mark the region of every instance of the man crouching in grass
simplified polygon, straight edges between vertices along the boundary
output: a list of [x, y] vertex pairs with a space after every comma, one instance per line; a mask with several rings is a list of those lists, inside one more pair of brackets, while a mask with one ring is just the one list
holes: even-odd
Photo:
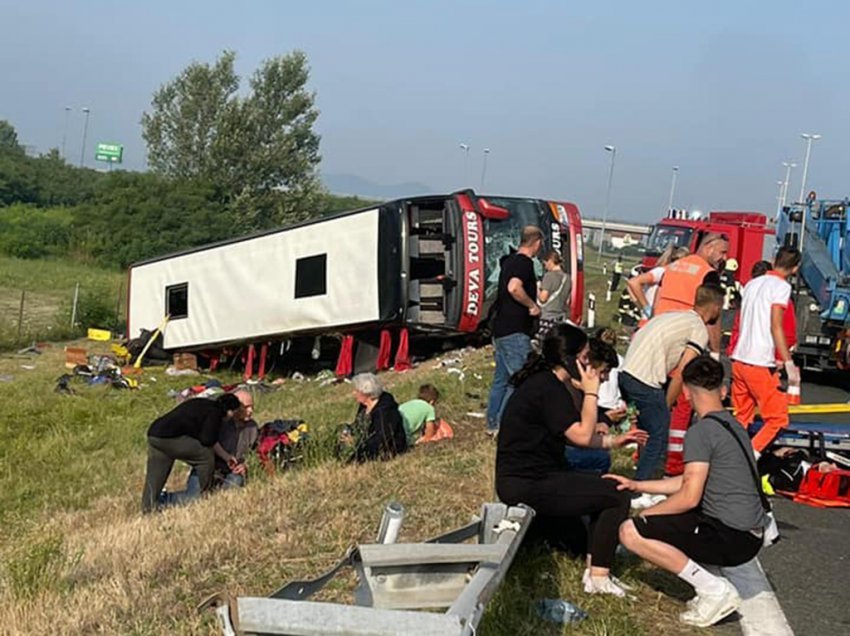
[[700, 419], [687, 431], [684, 441], [684, 475], [662, 480], [636, 481], [615, 475], [605, 476], [620, 482], [620, 490], [669, 495], [666, 500], [643, 511], [641, 515], [620, 525], [620, 541], [626, 548], [653, 564], [675, 574], [695, 588], [696, 595], [680, 618], [685, 623], [701, 627], [713, 625], [738, 609], [742, 600], [730, 582], [705, 570], [703, 565], [736, 566], [753, 559], [762, 545], [762, 536], [767, 520], [749, 463], [755, 464], [751, 443], [744, 428], [723, 408], [722, 365], [705, 355], [691, 361], [683, 370], [684, 391]]

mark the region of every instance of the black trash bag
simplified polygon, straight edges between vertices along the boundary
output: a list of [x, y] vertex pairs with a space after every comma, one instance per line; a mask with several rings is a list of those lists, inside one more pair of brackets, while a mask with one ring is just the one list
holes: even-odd
[[[147, 365], [166, 364], [170, 363], [173, 356], [163, 348], [163, 336], [160, 331], [145, 354], [144, 361]], [[139, 337], [130, 340], [124, 344], [130, 354], [130, 362], [133, 363], [143, 351], [154, 332], [142, 328]]]

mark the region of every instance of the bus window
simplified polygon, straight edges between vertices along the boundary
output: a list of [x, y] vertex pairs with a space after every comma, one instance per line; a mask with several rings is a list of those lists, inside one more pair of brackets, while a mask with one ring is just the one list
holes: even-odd
[[[510, 218], [503, 220], [485, 219], [485, 274], [486, 286], [485, 297], [494, 299], [497, 291], [501, 260], [518, 249], [522, 230], [526, 225], [536, 225], [544, 231], [544, 250], [551, 248], [552, 243], [550, 231], [551, 212], [538, 200], [530, 199], [487, 197], [485, 198], [492, 204], [507, 209], [510, 213]], [[534, 259], [535, 274], [540, 278], [543, 273], [543, 265], [538, 259]]]

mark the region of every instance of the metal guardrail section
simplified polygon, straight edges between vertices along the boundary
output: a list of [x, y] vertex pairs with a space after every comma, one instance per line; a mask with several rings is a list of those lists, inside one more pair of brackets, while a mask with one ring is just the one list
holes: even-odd
[[[423, 543], [362, 545], [350, 548], [339, 563], [316, 579], [290, 582], [268, 598], [243, 597], [232, 599], [217, 595], [204, 602], [200, 609], [215, 608], [224, 636], [273, 635], [308, 636], [355, 635], [359, 636], [424, 635], [473, 636], [485, 609], [507, 572], [535, 514], [529, 507], [488, 503], [483, 506], [481, 519]], [[358, 573], [358, 586], [355, 592], [355, 605], [307, 601], [348, 566]], [[448, 608], [445, 613], [415, 611], [434, 608]], [[478, 543], [462, 543], [475, 537]]]

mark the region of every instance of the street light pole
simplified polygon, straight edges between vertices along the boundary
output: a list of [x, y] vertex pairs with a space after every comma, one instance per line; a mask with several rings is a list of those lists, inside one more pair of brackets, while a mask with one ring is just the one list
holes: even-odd
[[464, 151], [465, 155], [464, 164], [464, 178], [463, 187], [467, 187], [468, 183], [468, 162], [470, 146], [464, 142], [459, 144], [460, 149]]
[[84, 107], [81, 111], [85, 114], [84, 129], [83, 127], [82, 143], [80, 159], [80, 167], [83, 167], [84, 163], [86, 143], [87, 131], [89, 120], [90, 110], [88, 107]]
[[782, 194], [781, 208], [784, 208], [787, 203], [788, 190], [790, 181], [790, 175], [791, 171], [797, 164], [790, 162], [782, 162], [782, 164], [786, 169], [784, 182], [784, 186]]
[[603, 212], [602, 227], [600, 237], [600, 243], [598, 255], [598, 260], [601, 261], [604, 251], [605, 230], [606, 230], [607, 217], [609, 209], [615, 163], [616, 155], [616, 147], [612, 145], [605, 145], [604, 150], [611, 153], [611, 159], [607, 184], [605, 206]]
[[811, 150], [812, 142], [821, 138], [820, 134], [801, 133], [801, 137], [806, 140], [807, 144], [800, 194], [799, 202], [803, 205], [802, 218], [799, 241], [799, 249], [802, 256], [805, 246], [805, 233], [807, 213], [808, 212], [804, 198], [810, 156]]
[[61, 155], [62, 159], [66, 159], [66, 143], [69, 118], [71, 107], [66, 105], [64, 108], [65, 113], [63, 130], [61, 150]]
[[821, 138], [823, 135], [815, 134], [801, 133], [800, 137], [806, 140], [806, 151], [804, 163], [804, 167], [799, 198], [799, 203], [804, 203], [805, 192], [812, 142]]
[[487, 164], [487, 159], [490, 152], [490, 148], [483, 148], [483, 160], [481, 177], [480, 184], [480, 189], [483, 193], [484, 187], [486, 174]]
[[672, 169], [672, 174], [671, 185], [668, 203], [667, 210], [668, 214], [673, 208], [673, 205], [675, 190], [677, 182], [678, 166], [674, 166]]
[[777, 198], [777, 218], [780, 216], [783, 205], [783, 201], [786, 182], [781, 180], [776, 182], [779, 187], [779, 190]]

